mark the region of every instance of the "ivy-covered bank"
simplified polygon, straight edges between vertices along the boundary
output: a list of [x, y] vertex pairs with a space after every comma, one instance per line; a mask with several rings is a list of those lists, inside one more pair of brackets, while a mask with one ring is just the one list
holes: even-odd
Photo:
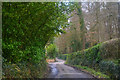
[[5, 78], [12, 78], [10, 79], [15, 78], [43, 78], [47, 76], [48, 74], [47, 75], [48, 71], [47, 67], [48, 67], [45, 61], [43, 61], [42, 65], [41, 63], [35, 64], [34, 62], [34, 64], [30, 62], [26, 62], [13, 64], [9, 63], [5, 63], [1, 66], [3, 67], [2, 70], [3, 70], [2, 74], [3, 74], [2, 78], [4, 79]]
[[66, 63], [70, 65], [75, 65], [86, 66], [95, 70], [95, 71], [99, 71], [103, 73], [104, 74], [109, 75], [111, 79], [115, 78], [114, 79], [120, 78], [120, 39], [112, 39], [114, 40], [107, 41], [103, 43], [100, 43], [90, 48], [86, 49], [82, 51], [74, 52], [75, 53], [66, 54], [63, 56], [58, 57], [61, 58], [62, 60], [62, 58], [66, 59]]
[[45, 52], [45, 47], [49, 40], [59, 34], [64, 32], [63, 28], [67, 27], [69, 25], [68, 22], [69, 14], [74, 10], [73, 3], [69, 3], [67, 7], [65, 4], [66, 3], [60, 2], [61, 3], [55, 2], [40, 2], [36, 3], [32, 2], [25, 2], [27, 3], [21, 2], [13, 2], [15, 3], [9, 2], [4, 2], [2, 5], [2, 59], [3, 63], [2, 66], [3, 70], [2, 73], [3, 78], [43, 78], [46, 73], [47, 69], [46, 57]]

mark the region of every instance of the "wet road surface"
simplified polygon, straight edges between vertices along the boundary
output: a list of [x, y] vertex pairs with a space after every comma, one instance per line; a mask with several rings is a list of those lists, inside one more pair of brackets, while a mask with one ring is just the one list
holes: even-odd
[[51, 68], [51, 72], [48, 77], [49, 78], [95, 78], [93, 76], [83, 72], [75, 69], [71, 67], [64, 64], [65, 61], [63, 60], [57, 59], [56, 58], [57, 62], [49, 63], [49, 65]]

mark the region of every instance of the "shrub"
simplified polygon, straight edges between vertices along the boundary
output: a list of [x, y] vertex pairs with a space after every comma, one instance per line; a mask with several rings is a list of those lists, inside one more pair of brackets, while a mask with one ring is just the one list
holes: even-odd
[[4, 75], [1, 77], [6, 78], [35, 78], [33, 77], [38, 78], [43, 78], [47, 71], [47, 67], [46, 69], [47, 66], [45, 62], [44, 61], [41, 66], [41, 63], [37, 64], [29, 63], [23, 62], [25, 63], [18, 63], [16, 64], [8, 63], [9, 62], [5, 63], [2, 65], [3, 70], [2, 74]]
[[[85, 66], [95, 69], [96, 71], [100, 71], [99, 70], [104, 73], [108, 75], [112, 78], [118, 78], [120, 77], [119, 73], [120, 75], [120, 70], [119, 72], [120, 66], [119, 64], [120, 60], [120, 39], [112, 39], [114, 40], [105, 41], [107, 42], [100, 43], [90, 48], [80, 51], [69, 54], [68, 55], [67, 60], [66, 60], [69, 65], [78, 65]], [[106, 57], [106, 61], [105, 59]]]
[[90, 67], [95, 66], [95, 64], [100, 62], [101, 60], [101, 58], [99, 50], [99, 46], [100, 44], [97, 45], [91, 48], [87, 49], [83, 51], [80, 51], [69, 54], [68, 57], [67, 61], [68, 63], [73, 65], [74, 64], [79, 65], [77, 64], [81, 65], [88, 66]]
[[56, 56], [60, 59], [66, 60], [67, 58], [67, 54], [59, 54]]
[[110, 78], [118, 78], [120, 76], [119, 71], [120, 67], [119, 64], [117, 64], [112, 61], [110, 61], [104, 60], [100, 62], [99, 67], [100, 71], [110, 76], [112, 77]]
[[48, 58], [55, 58], [58, 51], [56, 45], [54, 44], [50, 44], [49, 47], [48, 45], [46, 49]]
[[101, 54], [102, 52], [102, 57], [105, 59], [119, 59], [120, 57], [120, 38], [115, 38], [117, 39], [113, 39], [105, 42], [101, 44], [100, 49]]

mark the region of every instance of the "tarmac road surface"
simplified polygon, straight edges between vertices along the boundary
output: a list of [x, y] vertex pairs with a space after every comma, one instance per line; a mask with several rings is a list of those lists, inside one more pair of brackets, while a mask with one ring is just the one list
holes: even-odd
[[66, 61], [62, 60], [56, 58], [57, 62], [55, 62], [49, 63], [49, 65], [51, 68], [51, 72], [48, 77], [49, 78], [87, 78], [85, 79], [92, 78], [93, 79], [94, 78], [95, 80], [99, 80], [97, 79], [96, 79], [91, 75], [90, 75], [86, 73], [75, 69], [71, 67], [64, 64], [64, 62]]

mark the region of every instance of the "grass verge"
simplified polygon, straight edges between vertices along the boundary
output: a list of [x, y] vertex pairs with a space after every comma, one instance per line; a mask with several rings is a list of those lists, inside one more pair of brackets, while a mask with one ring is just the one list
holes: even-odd
[[102, 73], [98, 71], [97, 73], [94, 69], [93, 69], [86, 67], [88, 66], [75, 65], [70, 65], [66, 63], [65, 64], [73, 67], [84, 72], [86, 72], [92, 75], [97, 78], [111, 78], [109, 76]]

